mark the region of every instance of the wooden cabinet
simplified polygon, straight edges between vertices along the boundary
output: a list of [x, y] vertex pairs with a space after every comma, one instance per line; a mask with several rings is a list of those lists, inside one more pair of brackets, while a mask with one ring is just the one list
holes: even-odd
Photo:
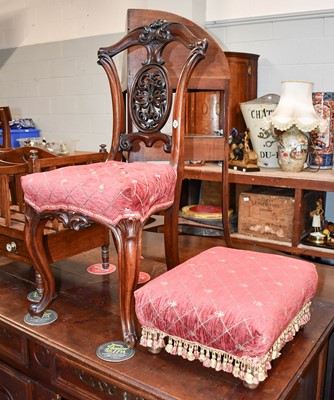
[[[246, 127], [240, 108], [240, 103], [257, 98], [257, 81], [258, 55], [249, 53], [225, 52], [228, 62], [230, 70], [230, 85], [228, 103], [228, 132], [235, 128], [239, 131], [244, 131]], [[221, 91], [195, 91], [188, 94], [187, 121], [186, 131], [191, 134], [206, 135], [211, 135], [223, 125], [222, 120], [222, 112], [224, 108], [222, 104]]]
[[258, 61], [259, 55], [249, 53], [231, 52], [224, 52], [227, 57], [230, 69], [230, 91], [228, 111], [229, 125], [229, 133], [233, 127], [242, 132], [246, 127], [240, 108], [240, 103], [255, 99], [257, 97], [257, 93]]

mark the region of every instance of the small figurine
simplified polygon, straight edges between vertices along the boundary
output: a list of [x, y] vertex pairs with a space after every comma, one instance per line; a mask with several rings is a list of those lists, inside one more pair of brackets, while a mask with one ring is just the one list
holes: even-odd
[[316, 202], [316, 208], [310, 212], [310, 216], [313, 218], [312, 225], [315, 229], [315, 231], [320, 231], [321, 229], [322, 224], [324, 220], [324, 216], [323, 201], [321, 197], [320, 196]]
[[312, 218], [312, 227], [314, 228], [313, 232], [312, 232], [308, 235], [307, 240], [313, 243], [318, 244], [324, 244], [326, 240], [326, 236], [327, 237], [325, 233], [321, 231], [324, 219], [324, 214], [323, 201], [321, 197], [320, 196], [316, 202], [316, 208], [309, 213], [311, 214], [309, 214]]
[[257, 161], [258, 157], [255, 151], [251, 149], [250, 144], [250, 138], [248, 129], [243, 133], [245, 134], [240, 134], [236, 129], [232, 129], [230, 137], [229, 167], [233, 169], [241, 170], [245, 172], [250, 171], [258, 171], [260, 170], [257, 165]]

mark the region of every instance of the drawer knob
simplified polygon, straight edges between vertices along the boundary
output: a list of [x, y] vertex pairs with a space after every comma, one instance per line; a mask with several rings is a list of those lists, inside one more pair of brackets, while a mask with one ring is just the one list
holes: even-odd
[[17, 247], [16, 243], [12, 241], [12, 242], [6, 244], [6, 250], [9, 252], [14, 252], [17, 248]]

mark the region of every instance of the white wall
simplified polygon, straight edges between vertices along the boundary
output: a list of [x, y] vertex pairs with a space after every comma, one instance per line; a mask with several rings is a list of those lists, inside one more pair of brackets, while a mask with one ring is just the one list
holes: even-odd
[[39, 43], [51, 42], [120, 32], [124, 31], [126, 19], [126, 9], [134, 8], [160, 9], [178, 14], [190, 19], [203, 26], [206, 21], [213, 21], [230, 20], [244, 18], [249, 19], [261, 16], [306, 12], [314, 10], [324, 10], [333, 8], [333, 0], [320, 0], [316, 2], [312, 0], [283, 0], [272, 2], [265, 0], [167, 0], [33, 0], [0, 0], [0, 48], [9, 48], [29, 45]]
[[205, 22], [205, 0], [171, 0], [167, 1], [157, 0], [31, 0], [0, 0], [0, 48], [11, 48], [40, 43], [52, 42], [113, 33], [124, 32], [126, 25], [126, 12], [128, 8], [164, 10], [178, 14], [190, 19], [203, 26]]
[[216, 21], [233, 19], [238, 18], [249, 18], [261, 16], [309, 11], [320, 10], [324, 10], [333, 8], [333, 0], [320, 0], [316, 1], [312, 0], [280, 0], [276, 1], [260, 0], [206, 0], [207, 6], [206, 21]]
[[304, 14], [302, 18], [295, 14], [286, 15], [283, 20], [275, 16], [250, 21], [246, 19], [241, 19], [232, 23], [225, 21], [214, 23], [208, 23], [206, 26], [209, 31], [218, 41], [225, 50], [253, 53], [259, 54], [258, 85], [258, 94], [276, 93], [280, 94], [281, 80], [308, 80], [314, 82], [314, 91], [334, 91], [334, 10], [320, 15], [312, 12]]

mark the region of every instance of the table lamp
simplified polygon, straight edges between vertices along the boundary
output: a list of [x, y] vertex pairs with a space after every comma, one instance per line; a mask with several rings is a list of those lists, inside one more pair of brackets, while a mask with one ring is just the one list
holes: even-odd
[[267, 119], [270, 124], [275, 128], [275, 132], [278, 137], [278, 162], [282, 170], [289, 172], [299, 172], [303, 170], [306, 164], [309, 147], [309, 136], [306, 134], [318, 128], [321, 132], [327, 129], [327, 121], [321, 118], [316, 112], [313, 105], [312, 96], [313, 83], [306, 81], [282, 81], [281, 96], [278, 104], [274, 112]]

